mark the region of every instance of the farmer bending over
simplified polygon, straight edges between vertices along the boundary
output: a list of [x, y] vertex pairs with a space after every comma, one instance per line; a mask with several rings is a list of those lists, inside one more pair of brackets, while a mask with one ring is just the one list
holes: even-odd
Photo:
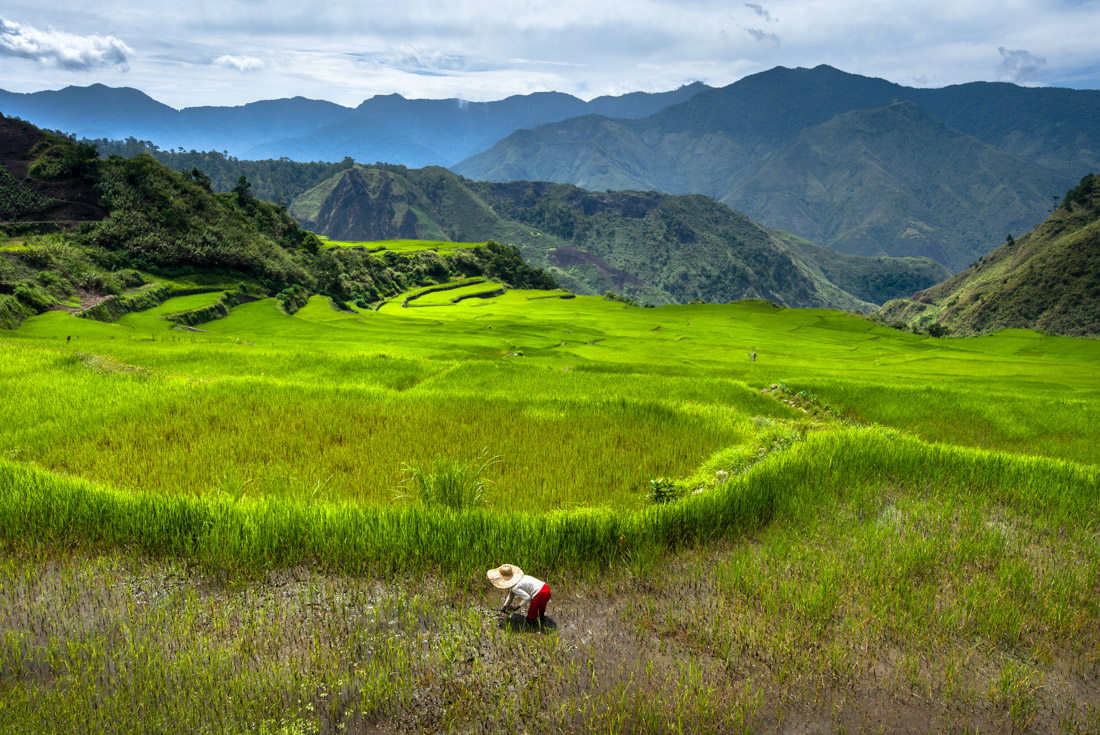
[[505, 589], [510, 591], [500, 612], [508, 613], [528, 604], [527, 618], [528, 624], [537, 621], [541, 624], [545, 621], [545, 609], [551, 597], [550, 589], [547, 584], [529, 575], [525, 575], [521, 569], [514, 565], [504, 564], [496, 568], [487, 571], [487, 576], [491, 584], [499, 589]]

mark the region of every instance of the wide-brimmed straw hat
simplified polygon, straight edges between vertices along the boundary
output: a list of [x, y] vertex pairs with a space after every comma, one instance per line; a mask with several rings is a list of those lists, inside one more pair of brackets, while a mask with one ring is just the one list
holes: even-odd
[[487, 570], [487, 577], [492, 585], [500, 589], [508, 589], [514, 586], [524, 575], [523, 571], [519, 567], [509, 564], [504, 564], [496, 568]]

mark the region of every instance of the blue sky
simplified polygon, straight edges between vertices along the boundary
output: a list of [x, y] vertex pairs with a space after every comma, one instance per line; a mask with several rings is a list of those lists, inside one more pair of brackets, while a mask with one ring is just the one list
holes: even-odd
[[980, 80], [1100, 89], [1100, 0], [1065, 2], [1006, 0], [994, 9], [987, 0], [884, 2], [880, 0], [717, 2], [710, 0], [640, 0], [632, 3], [589, 0], [347, 2], [340, 0], [318, 3], [278, 0], [193, 0], [177, 3], [119, 0], [108, 3], [8, 0], [0, 8], [0, 88], [21, 92], [97, 83], [135, 87], [170, 106], [227, 105], [297, 95], [354, 105], [375, 94], [399, 93], [407, 97], [490, 99], [552, 89], [588, 98], [602, 94], [668, 90], [697, 79], [717, 87], [777, 65], [810, 67], [823, 64], [912, 86], [938, 86]]

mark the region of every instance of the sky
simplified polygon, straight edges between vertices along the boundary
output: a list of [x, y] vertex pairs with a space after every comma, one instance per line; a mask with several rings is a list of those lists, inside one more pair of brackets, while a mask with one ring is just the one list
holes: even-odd
[[374, 95], [397, 93], [409, 98], [459, 98], [478, 102], [551, 89], [584, 98], [635, 91], [665, 91], [697, 80], [718, 87], [775, 66], [812, 67], [821, 64], [910, 86], [935, 87], [978, 80], [1085, 89], [1100, 89], [1100, 0], [1073, 1], [1003, 0], [995, 10], [989, 0], [782, 0], [745, 3], [708, 0], [469, 0], [380, 2], [376, 0], [191, 0], [166, 4], [155, 0], [113, 0], [103, 3], [69, 0], [6, 0], [0, 8], [0, 88], [17, 93], [94, 84], [133, 87], [172, 107], [243, 104], [257, 100], [301, 96], [353, 106]]

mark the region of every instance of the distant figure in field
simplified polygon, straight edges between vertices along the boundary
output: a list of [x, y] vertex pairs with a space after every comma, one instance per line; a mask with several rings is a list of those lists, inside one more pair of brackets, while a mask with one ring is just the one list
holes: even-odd
[[509, 564], [504, 564], [496, 568], [487, 570], [487, 576], [491, 584], [498, 589], [508, 590], [508, 595], [500, 612], [509, 613], [526, 605], [528, 609], [526, 617], [528, 624], [537, 623], [541, 625], [546, 621], [545, 610], [551, 596], [550, 589], [547, 584], [523, 572], [519, 567]]
[[752, 351], [750, 354], [750, 362], [755, 362], [757, 354], [755, 349], [754, 347]]
[[67, 343], [71, 341], [71, 335], [68, 335], [66, 339], [66, 341]]

